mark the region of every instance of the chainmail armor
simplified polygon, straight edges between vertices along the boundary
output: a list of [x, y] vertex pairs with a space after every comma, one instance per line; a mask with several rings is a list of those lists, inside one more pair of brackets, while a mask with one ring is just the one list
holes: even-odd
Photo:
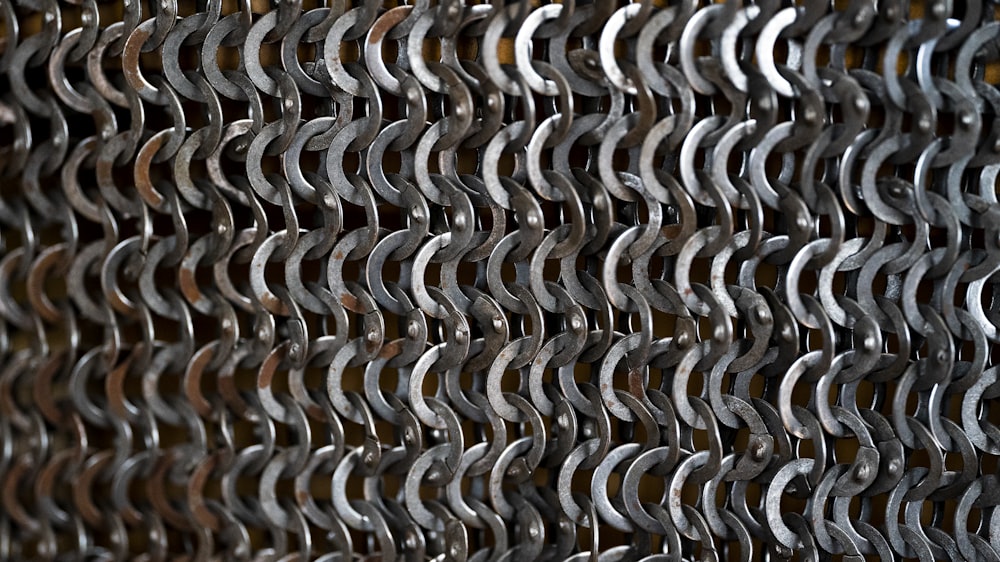
[[1000, 382], [992, 354], [1000, 340], [1000, 66], [1000, 4], [978, 0], [697, 1], [687, 0], [512, 2], [334, 0], [0, 0], [0, 560], [651, 561], [932, 559], [1000, 561]]

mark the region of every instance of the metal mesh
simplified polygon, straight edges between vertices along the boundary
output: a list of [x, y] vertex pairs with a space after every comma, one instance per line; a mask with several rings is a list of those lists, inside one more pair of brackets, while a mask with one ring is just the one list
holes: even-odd
[[1000, 211], [996, 188], [1000, 162], [1000, 32], [996, 4], [972, 0], [710, 3], [681, 0], [527, 2], [239, 0], [0, 0], [0, 560], [612, 560], [1000, 560], [1000, 407], [994, 347], [1000, 340]]

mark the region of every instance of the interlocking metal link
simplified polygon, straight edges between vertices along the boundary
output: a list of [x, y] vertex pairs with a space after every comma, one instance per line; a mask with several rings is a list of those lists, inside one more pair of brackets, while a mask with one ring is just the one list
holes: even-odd
[[979, 0], [724, 1], [552, 2], [217, 0], [0, 0], [0, 560], [577, 560], [581, 561], [895, 559], [1000, 560], [1000, 383], [993, 353], [1000, 340], [1000, 93], [998, 4]]

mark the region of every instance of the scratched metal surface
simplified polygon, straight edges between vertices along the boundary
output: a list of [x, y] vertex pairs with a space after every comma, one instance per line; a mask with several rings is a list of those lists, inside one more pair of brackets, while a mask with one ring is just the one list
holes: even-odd
[[1000, 163], [1000, 32], [996, 3], [973, 0], [801, 2], [539, 2], [240, 0], [0, 0], [0, 560], [702, 560], [1000, 560], [1000, 406], [994, 347], [1000, 340], [1000, 215], [996, 187]]

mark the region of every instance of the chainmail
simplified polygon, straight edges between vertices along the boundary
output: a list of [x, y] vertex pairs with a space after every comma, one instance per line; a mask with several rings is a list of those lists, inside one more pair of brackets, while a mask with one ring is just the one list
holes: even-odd
[[991, 355], [1000, 339], [1000, 209], [996, 190], [1000, 153], [1000, 25], [997, 4], [975, 0], [740, 1], [512, 2], [337, 0], [0, 0], [0, 560], [629, 560], [1000, 560], [1000, 382]]

